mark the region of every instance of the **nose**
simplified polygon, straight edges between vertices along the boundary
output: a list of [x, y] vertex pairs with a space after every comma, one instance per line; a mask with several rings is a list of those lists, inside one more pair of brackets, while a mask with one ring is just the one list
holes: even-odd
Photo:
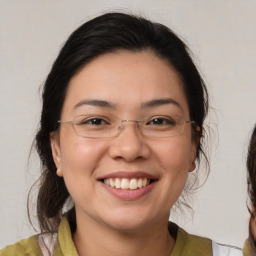
[[130, 162], [139, 159], [145, 159], [149, 157], [150, 155], [150, 148], [147, 143], [145, 139], [139, 130], [138, 121], [128, 120], [124, 120], [123, 122], [122, 120], [122, 124], [120, 127], [120, 132], [118, 136], [114, 138], [109, 150], [109, 153], [112, 158], [119, 159], [123, 159], [128, 162]]

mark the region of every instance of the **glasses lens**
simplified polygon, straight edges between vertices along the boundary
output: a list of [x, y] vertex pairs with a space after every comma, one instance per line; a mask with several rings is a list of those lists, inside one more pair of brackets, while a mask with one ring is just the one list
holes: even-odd
[[81, 115], [74, 118], [73, 123], [74, 129], [77, 135], [82, 137], [91, 138], [107, 138], [116, 136], [118, 131], [117, 126], [118, 128], [118, 122], [117, 118], [110, 116], [85, 115]]
[[171, 116], [156, 116], [149, 118], [145, 118], [141, 124], [141, 129], [143, 134], [148, 137], [153, 137], [160, 138], [177, 136], [182, 134], [184, 130], [185, 125], [185, 121], [183, 117], [177, 115], [173, 115]]
[[185, 125], [185, 121], [183, 117], [176, 115], [161, 115], [146, 117], [140, 120], [123, 120], [123, 121], [116, 117], [109, 115], [105, 116], [97, 115], [81, 115], [74, 118], [73, 122], [73, 126], [76, 133], [79, 136], [87, 138], [109, 138], [117, 136], [120, 131], [120, 127], [124, 126], [124, 122], [136, 122], [143, 135], [149, 137], [162, 138], [167, 137], [171, 137], [181, 135], [184, 131]]

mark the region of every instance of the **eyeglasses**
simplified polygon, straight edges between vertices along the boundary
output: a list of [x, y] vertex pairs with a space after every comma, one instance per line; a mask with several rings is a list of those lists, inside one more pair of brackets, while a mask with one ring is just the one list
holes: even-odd
[[112, 138], [118, 136], [124, 128], [124, 123], [135, 123], [142, 134], [147, 137], [154, 138], [162, 138], [178, 136], [184, 133], [186, 123], [187, 124], [195, 125], [196, 123], [193, 121], [186, 121], [183, 116], [175, 115], [169, 116], [163, 115], [146, 116], [139, 120], [123, 120], [119, 118], [112, 115], [104, 115], [104, 116], [87, 114], [74, 117], [72, 121], [58, 121], [58, 123], [63, 124], [71, 124], [76, 134], [81, 137], [88, 138], [96, 139], [105, 138]]

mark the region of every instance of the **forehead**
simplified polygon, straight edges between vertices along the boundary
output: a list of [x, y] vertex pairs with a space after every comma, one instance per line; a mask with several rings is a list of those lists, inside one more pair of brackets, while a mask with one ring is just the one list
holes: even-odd
[[183, 90], [183, 86], [179, 75], [171, 65], [165, 60], [157, 56], [151, 51], [134, 52], [122, 51], [105, 54], [94, 59], [83, 67], [70, 81], [62, 112], [62, 116], [70, 116], [79, 102], [83, 101], [100, 100], [109, 102], [117, 108], [126, 112], [138, 111], [141, 106], [145, 103], [157, 99], [171, 99], [177, 102], [183, 112], [184, 116], [188, 116], [188, 104]]

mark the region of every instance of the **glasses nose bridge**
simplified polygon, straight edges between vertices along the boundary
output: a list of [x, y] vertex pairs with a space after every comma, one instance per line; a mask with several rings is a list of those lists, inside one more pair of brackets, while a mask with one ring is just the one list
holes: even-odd
[[118, 131], [120, 135], [120, 131], [121, 132], [123, 128], [125, 123], [136, 123], [138, 128], [140, 129], [140, 124], [141, 120], [135, 120], [127, 119], [121, 120], [120, 118], [120, 125], [118, 127]]

